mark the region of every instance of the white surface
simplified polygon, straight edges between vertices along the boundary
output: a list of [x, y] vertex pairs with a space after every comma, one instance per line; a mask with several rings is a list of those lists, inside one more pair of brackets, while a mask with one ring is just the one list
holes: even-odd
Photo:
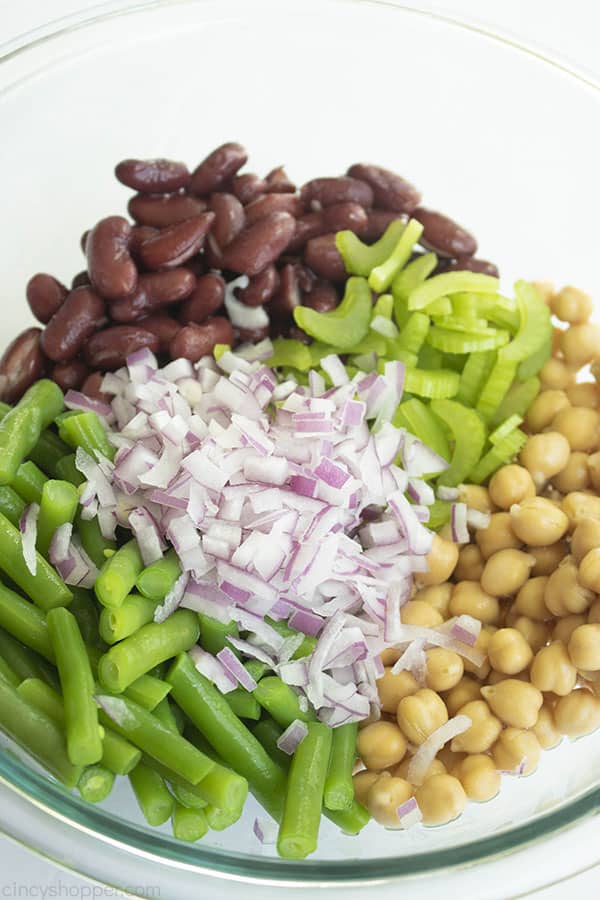
[[[542, 0], [478, 2], [465, 0], [457, 3], [443, 2], [429, 4], [431, 9], [484, 24], [558, 55], [580, 68], [598, 72], [594, 44], [599, 18], [597, 6], [585, 0], [573, 0], [568, 5], [556, 0]], [[0, 896], [81, 897], [125, 896], [108, 889], [91, 888], [82, 881], [55, 868], [3, 840], [0, 844]], [[546, 852], [531, 850], [508, 862], [481, 867], [462, 896], [469, 896], [480, 900], [491, 881], [499, 886], [496, 898], [515, 897], [524, 889], [523, 873], [528, 866], [547, 865], [549, 881], [560, 875], [560, 868], [554, 860], [560, 856], [571, 860], [577, 858], [579, 848], [594, 843], [598, 846], [599, 826], [586, 825], [574, 834], [556, 840], [554, 853], [547, 844]], [[39, 0], [23, 0], [15, 7], [12, 0], [0, 0], [0, 39], [4, 40], [37, 26], [51, 16], [56, 17], [98, 5], [84, 0], [54, 0], [50, 3]], [[535, 894], [545, 900], [555, 900], [575, 891], [582, 900], [598, 895], [599, 872], [595, 871]], [[224, 898], [231, 893], [208, 879], [205, 884], [199, 884], [199, 895], [208, 898]], [[424, 881], [402, 890], [408, 896], [428, 897]], [[387, 890], [370, 888], [368, 892], [378, 899], [398, 894], [398, 886]], [[365, 892], [344, 891], [345, 896], [358, 897]], [[439, 895], [432, 885], [430, 896]]]

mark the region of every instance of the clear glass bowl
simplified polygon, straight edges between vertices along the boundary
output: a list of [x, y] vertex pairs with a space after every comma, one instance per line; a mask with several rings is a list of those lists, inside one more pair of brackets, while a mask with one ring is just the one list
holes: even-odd
[[[384, 3], [343, 0], [153, 2], [39, 35], [4, 58], [0, 67], [0, 171], [4, 172], [2, 241], [4, 302], [0, 317], [6, 341], [30, 321], [24, 299], [25, 280], [35, 271], [50, 271], [66, 282], [84, 264], [77, 245], [80, 233], [100, 216], [124, 210], [127, 193], [111, 176], [113, 163], [126, 156], [169, 156], [195, 162], [223, 140], [239, 140], [251, 150], [250, 168], [262, 173], [283, 162], [298, 183], [315, 175], [341, 173], [353, 160], [368, 159], [400, 171], [425, 191], [425, 203], [455, 216], [479, 235], [481, 255], [499, 263], [507, 291], [515, 277], [549, 278], [560, 284], [573, 282], [599, 296], [595, 240], [600, 194], [597, 165], [600, 154], [598, 87], [562, 67], [492, 35], [415, 10]], [[252, 803], [239, 824], [191, 846], [173, 840], [166, 831], [146, 828], [124, 781], [102, 808], [89, 807], [10, 753], [0, 753], [0, 780], [50, 815], [123, 851], [187, 870], [262, 882], [329, 885], [398, 878], [482, 861], [551, 835], [597, 811], [600, 805], [600, 732], [544, 754], [538, 773], [526, 779], [505, 778], [500, 797], [484, 805], [471, 804], [457, 822], [443, 828], [393, 832], [370, 825], [359, 838], [344, 837], [325, 823], [317, 855], [302, 864], [277, 860], [273, 847], [261, 847], [250, 831], [256, 811]]]

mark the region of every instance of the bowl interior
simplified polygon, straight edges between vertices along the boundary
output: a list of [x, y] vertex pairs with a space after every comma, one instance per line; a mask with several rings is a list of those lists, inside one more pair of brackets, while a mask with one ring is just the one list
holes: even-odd
[[[2, 234], [4, 298], [0, 320], [6, 342], [31, 320], [23, 297], [26, 280], [35, 271], [50, 271], [66, 283], [84, 264], [78, 245], [79, 235], [100, 216], [124, 211], [128, 192], [112, 178], [111, 167], [122, 157], [171, 156], [194, 164], [221, 141], [238, 140], [251, 150], [248, 169], [262, 173], [282, 163], [298, 183], [315, 176], [341, 173], [354, 161], [366, 159], [391, 167], [422, 187], [426, 205], [454, 216], [480, 238], [480, 255], [498, 263], [507, 293], [514, 278], [549, 278], [559, 284], [574, 283], [593, 293], [600, 287], [595, 252], [596, 210], [600, 207], [598, 91], [561, 68], [498, 39], [426, 14], [383, 3], [330, 0], [278, 3], [274, 0], [164, 3], [102, 19], [35, 44], [5, 60], [0, 69], [0, 158], [5, 173]], [[397, 833], [370, 825], [359, 838], [344, 837], [326, 824], [317, 855], [301, 867], [278, 860], [272, 846], [261, 846], [251, 832], [256, 809], [251, 803], [241, 822], [224, 833], [210, 833], [199, 846], [187, 847], [144, 825], [124, 781], [101, 810], [87, 807], [9, 757], [0, 756], [0, 776], [81, 825], [163, 857], [244, 876], [329, 881], [394, 875], [452, 865], [510, 849], [573, 821], [597, 806], [600, 771], [600, 734], [546, 754], [538, 773], [526, 779], [506, 779], [500, 796], [486, 805], [470, 805], [461, 819], [448, 827]]]

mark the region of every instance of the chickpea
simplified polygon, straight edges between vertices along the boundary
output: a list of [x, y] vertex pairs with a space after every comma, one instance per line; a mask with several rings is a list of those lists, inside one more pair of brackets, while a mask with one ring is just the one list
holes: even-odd
[[600, 598], [593, 603], [588, 612], [587, 622], [591, 624], [600, 623]]
[[435, 647], [426, 651], [427, 667], [426, 684], [428, 688], [439, 692], [451, 689], [459, 683], [464, 673], [463, 659], [457, 653], [442, 647]]
[[591, 362], [597, 354], [600, 343], [600, 325], [592, 323], [575, 324], [563, 333], [560, 345], [567, 366], [580, 368]]
[[449, 579], [455, 567], [458, 558], [459, 546], [448, 540], [444, 540], [440, 535], [436, 534], [433, 540], [432, 551], [426, 556], [429, 568], [426, 573], [418, 573], [415, 580], [419, 586], [428, 585], [437, 585], [441, 584]]
[[553, 326], [552, 330], [551, 353], [554, 356], [560, 356], [560, 345], [562, 336], [564, 329], [558, 326]]
[[504, 606], [500, 618], [499, 627], [513, 627], [515, 622], [519, 617], [519, 612], [516, 606], [516, 602], [513, 602]]
[[380, 657], [384, 667], [390, 667], [394, 665], [400, 657], [402, 652], [394, 648], [386, 648], [381, 652]]
[[547, 547], [529, 547], [528, 552], [534, 557], [536, 561], [531, 571], [531, 575], [535, 577], [540, 576], [548, 576], [554, 571], [561, 561], [569, 552], [568, 544], [563, 540]]
[[529, 577], [530, 570], [534, 564], [535, 559], [527, 553], [514, 549], [505, 549], [493, 554], [486, 562], [481, 579], [481, 586], [484, 591], [495, 596], [502, 595], [512, 595], [520, 589]]
[[529, 674], [527, 670], [511, 675], [494, 670], [492, 670], [487, 677], [486, 682], [489, 685], [495, 685], [510, 678], [513, 678], [525, 682], [529, 682]]
[[567, 389], [566, 394], [572, 406], [576, 407], [581, 406], [593, 409], [600, 407], [600, 395], [598, 391], [598, 387], [596, 382], [585, 382], [575, 384]]
[[[408, 781], [408, 771], [411, 761], [411, 757], [407, 757], [396, 767], [395, 767], [392, 774], [396, 777], [404, 779]], [[446, 773], [446, 768], [442, 761], [436, 758], [435, 758], [426, 772], [425, 779], [437, 774], [442, 774]]]
[[549, 427], [556, 414], [561, 410], [571, 405], [565, 390], [551, 389], [553, 390], [544, 390], [539, 393], [530, 406], [525, 419], [525, 423], [528, 429], [533, 433], [538, 433]]
[[435, 627], [443, 623], [444, 619], [441, 613], [432, 606], [425, 602], [420, 600], [414, 599], [406, 603], [401, 609], [401, 620], [403, 624], [417, 625], [424, 627]]
[[471, 719], [472, 724], [467, 730], [453, 739], [450, 744], [452, 752], [482, 753], [489, 749], [496, 740], [502, 729], [502, 722], [492, 714], [488, 705], [483, 698], [469, 702], [458, 711], [458, 715], [464, 715]]
[[514, 606], [517, 612], [534, 620], [539, 621], [547, 621], [550, 617], [549, 612], [544, 602], [544, 594], [546, 585], [548, 580], [546, 576], [537, 576], [529, 579], [518, 592]]
[[459, 501], [466, 503], [468, 507], [484, 513], [491, 513], [495, 511], [495, 506], [486, 487], [470, 484], [461, 484], [458, 489], [459, 491]]
[[445, 702], [450, 716], [455, 716], [460, 709], [470, 702], [481, 698], [480, 689], [480, 685], [472, 678], [467, 675], [465, 675], [456, 686], [455, 686], [445, 695]]
[[546, 361], [539, 374], [540, 380], [544, 389], [554, 389], [563, 390], [575, 383], [575, 372], [564, 361], [556, 358], [551, 358]]
[[484, 754], [474, 754], [466, 757], [455, 769], [452, 774], [459, 779], [469, 799], [479, 802], [485, 802], [496, 796], [500, 788], [501, 776], [492, 759]]
[[397, 808], [408, 800], [413, 795], [413, 788], [405, 779], [393, 777], [376, 780], [368, 791], [366, 803], [368, 809], [373, 818], [379, 823], [388, 827], [399, 827]]
[[457, 581], [479, 581], [484, 565], [483, 557], [479, 548], [476, 544], [470, 544], [462, 547], [459, 553], [458, 561], [454, 572], [454, 576]]
[[508, 627], [499, 629], [491, 637], [488, 647], [488, 657], [493, 669], [502, 673], [512, 675], [522, 671], [528, 667], [533, 657], [533, 653], [529, 645], [521, 633], [516, 629]]
[[424, 688], [409, 696], [402, 699], [398, 704], [397, 713], [398, 726], [409, 741], [414, 744], [419, 745], [423, 743], [429, 735], [448, 720], [448, 715], [446, 707], [441, 697], [433, 690]]
[[593, 593], [579, 582], [577, 568], [572, 557], [568, 556], [564, 559], [554, 573], [549, 576], [544, 593], [544, 601], [550, 612], [557, 617], [571, 613], [582, 613], [590, 606], [593, 599]]
[[562, 538], [568, 529], [569, 523], [567, 515], [550, 501], [542, 497], [534, 497], [525, 500], [520, 504], [513, 505], [510, 510], [512, 530], [517, 537], [525, 543], [537, 546], [547, 546], [555, 543]]
[[517, 727], [509, 727], [503, 730], [492, 749], [492, 757], [497, 768], [501, 771], [529, 775], [537, 768], [541, 752], [540, 744], [534, 732], [523, 730]]
[[440, 585], [434, 585], [423, 588], [416, 593], [413, 600], [427, 603], [441, 614], [446, 619], [449, 615], [449, 605], [453, 587], [451, 583], [447, 582]]
[[579, 565], [579, 571], [578, 575], [581, 585], [596, 593], [600, 592], [600, 546], [591, 550], [584, 556]]
[[589, 551], [600, 547], [600, 520], [593, 518], [583, 518], [577, 525], [573, 532], [571, 544], [571, 551], [576, 563], [579, 564]]
[[451, 750], [450, 746], [447, 743], [438, 753], [436, 758], [442, 762], [445, 766], [447, 771], [450, 771], [456, 767], [467, 755], [463, 753], [458, 753]]
[[488, 558], [494, 553], [500, 550], [512, 548], [516, 549], [520, 547], [521, 543], [512, 530], [511, 518], [509, 512], [500, 512], [491, 515], [489, 526], [484, 529], [478, 529], [475, 535], [475, 539], [484, 559]]
[[562, 738], [560, 733], [556, 727], [554, 720], [553, 708], [549, 703], [545, 702], [540, 709], [537, 720], [532, 729], [542, 749], [550, 749], [558, 745]]
[[588, 465], [588, 455], [584, 452], [580, 451], [576, 451], [570, 454], [569, 460], [565, 468], [552, 479], [552, 486], [563, 495], [573, 491], [584, 491], [589, 487], [590, 479], [590, 473]]
[[513, 627], [521, 633], [533, 652], [534, 654], [550, 640], [550, 629], [549, 624], [545, 623], [537, 622], [525, 616], [519, 616], [515, 621]]
[[584, 689], [578, 689], [558, 701], [554, 709], [554, 719], [558, 730], [569, 738], [574, 739], [593, 732], [600, 726], [600, 699], [588, 690]]
[[551, 478], [564, 469], [567, 464], [570, 453], [570, 446], [563, 434], [555, 431], [549, 431], [540, 434], [532, 435], [527, 441], [520, 454], [520, 462], [529, 472], [537, 488], [541, 487]]
[[484, 653], [484, 661], [478, 666], [471, 662], [465, 658], [463, 662], [465, 672], [471, 673], [480, 679], [484, 679], [489, 674], [491, 667], [487, 655], [487, 651], [491, 637], [495, 630], [495, 627], [490, 625], [484, 625], [481, 630], [473, 648]]
[[568, 643], [568, 654], [574, 666], [580, 670], [587, 670], [591, 672], [600, 670], [600, 624], [582, 624], [574, 630]]
[[597, 410], [584, 407], [574, 407], [568, 406], [557, 413], [552, 423], [552, 429], [564, 435], [573, 451], [588, 451], [596, 447], [598, 443], [598, 435], [600, 424], [600, 416]]
[[531, 666], [530, 674], [531, 682], [539, 691], [552, 692], [558, 696], [566, 696], [574, 689], [577, 679], [577, 671], [570, 659], [565, 646], [562, 642], [554, 641], [549, 645], [540, 649], [536, 655]]
[[567, 322], [573, 325], [586, 323], [589, 319], [593, 310], [593, 303], [591, 297], [583, 291], [571, 286], [566, 286], [553, 296], [551, 303], [552, 312], [563, 322]]
[[541, 691], [533, 685], [513, 678], [509, 678], [495, 685], [489, 685], [482, 687], [481, 692], [495, 715], [507, 725], [523, 729], [531, 728], [536, 722], [538, 713], [543, 701], [543, 697]]
[[462, 581], [454, 586], [449, 608], [452, 615], [457, 616], [468, 614], [484, 623], [492, 624], [498, 621], [500, 612], [499, 602], [496, 597], [486, 593], [478, 582], [470, 581]]
[[415, 796], [423, 817], [423, 824], [428, 825], [440, 825], [451, 821], [459, 816], [464, 809], [467, 799], [463, 786], [457, 778], [447, 774], [439, 774], [428, 779], [415, 791]]
[[402, 670], [397, 674], [393, 674], [391, 668], [386, 668], [383, 676], [377, 681], [377, 685], [382, 711], [388, 713], [395, 715], [398, 704], [402, 698], [416, 692], [419, 688], [419, 684], [413, 676], [408, 670]]
[[530, 474], [527, 469], [516, 464], [502, 466], [492, 477], [489, 486], [489, 493], [494, 504], [504, 510], [509, 510], [513, 504], [520, 503], [528, 498], [535, 497], [536, 489]]
[[404, 736], [395, 723], [381, 720], [368, 725], [359, 732], [357, 744], [358, 754], [367, 768], [371, 770], [380, 770], [385, 769], [400, 762], [406, 753], [407, 746]]
[[600, 519], [600, 498], [589, 493], [581, 492], [571, 492], [562, 500], [562, 508], [569, 518], [573, 526], [577, 526], [584, 518]]
[[593, 488], [596, 492], [600, 492], [600, 452], [596, 452], [587, 456], [587, 467], [589, 479]]
[[535, 288], [543, 302], [550, 306], [554, 300], [555, 292], [554, 284], [547, 280], [542, 281], [535, 281], [531, 283]]
[[450, 522], [448, 522], [437, 531], [439, 538], [447, 542], [454, 543], [453, 538], [452, 532], [452, 528]]
[[354, 775], [352, 779], [354, 787], [354, 794], [356, 801], [366, 806], [368, 792], [373, 784], [382, 777], [382, 773], [378, 772], [374, 772], [367, 770], [362, 770]]
[[552, 631], [552, 641], [561, 641], [566, 647], [574, 630], [581, 625], [586, 623], [586, 614], [570, 614], [562, 617], [556, 621]]

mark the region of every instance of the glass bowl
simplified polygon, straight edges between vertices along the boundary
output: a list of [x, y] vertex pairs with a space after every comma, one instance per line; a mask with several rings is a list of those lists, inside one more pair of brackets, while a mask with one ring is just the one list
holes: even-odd
[[[29, 44], [5, 54], [0, 70], [0, 171], [4, 171], [2, 239], [3, 275], [2, 335], [6, 341], [31, 320], [24, 299], [25, 282], [34, 271], [50, 271], [66, 282], [84, 264], [77, 244], [80, 233], [99, 217], [124, 210], [128, 192], [112, 178], [111, 167], [124, 156], [169, 156], [193, 163], [222, 141], [238, 140], [250, 148], [250, 168], [262, 173], [283, 162], [297, 183], [317, 175], [341, 173], [352, 161], [368, 159], [397, 170], [425, 190], [425, 203], [453, 215], [478, 235], [481, 255], [499, 263], [506, 291], [515, 277], [548, 278], [559, 284], [574, 283], [599, 296], [595, 240], [600, 194], [597, 170], [600, 148], [598, 88], [582, 77], [498, 37], [416, 10], [385, 3], [344, 0], [252, 0], [147, 3], [33, 36]], [[238, 825], [190, 847], [144, 825], [124, 779], [101, 809], [86, 805], [9, 751], [0, 755], [0, 781], [50, 816], [119, 850], [186, 870], [264, 883], [339, 885], [395, 879], [479, 862], [549, 836], [597, 812], [600, 805], [600, 732], [544, 754], [538, 773], [525, 779], [505, 777], [500, 797], [484, 805], [470, 804], [461, 819], [443, 828], [388, 832], [372, 824], [357, 838], [347, 838], [325, 823], [317, 855], [302, 863], [279, 861], [272, 846], [261, 846], [251, 832], [256, 810], [252, 802]]]

